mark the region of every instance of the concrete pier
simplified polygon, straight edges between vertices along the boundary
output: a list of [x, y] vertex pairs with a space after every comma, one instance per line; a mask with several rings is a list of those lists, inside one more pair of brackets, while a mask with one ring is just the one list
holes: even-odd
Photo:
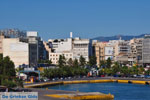
[[39, 83], [27, 84], [23, 86], [26, 88], [30, 88], [32, 91], [40, 93], [39, 94], [39, 100], [73, 100], [71, 99], [78, 100], [113, 100], [114, 96], [110, 94], [105, 94], [97, 92], [91, 93], [84, 93], [73, 91], [67, 91], [57, 90], [45, 89], [42, 87], [53, 86], [51, 85], [68, 84], [72, 84], [93, 83], [104, 83], [111, 82], [126, 83], [137, 84], [141, 84], [145, 85], [146, 84], [150, 84], [150, 79], [141, 79], [125, 78], [100, 78], [96, 79], [91, 79], [75, 80], [67, 80], [63, 81], [47, 82]]

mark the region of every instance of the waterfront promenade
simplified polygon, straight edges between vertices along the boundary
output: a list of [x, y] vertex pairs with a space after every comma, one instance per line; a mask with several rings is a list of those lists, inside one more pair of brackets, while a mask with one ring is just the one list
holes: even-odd
[[[45, 95], [61, 94], [76, 94], [80, 92], [74, 91], [69, 91], [55, 90], [43, 88], [33, 88], [33, 87], [37, 85], [37, 86], [41, 85], [40, 86], [43, 87], [42, 85], [45, 85], [45, 83], [47, 87], [49, 84], [49, 86], [54, 85], [63, 84], [63, 81], [64, 83], [69, 82], [71, 83], [67, 83], [70, 84], [72, 83], [70, 82], [74, 82], [79, 83], [81, 80], [82, 82], [80, 83], [85, 83], [84, 82], [86, 83], [88, 80], [88, 82], [90, 81], [94, 83], [95, 82], [112, 82], [109, 80], [118, 80], [118, 82], [123, 83], [128, 83], [132, 81], [133, 83], [138, 84], [145, 84], [145, 82], [150, 82], [150, 79], [140, 78], [122, 78], [116, 77], [118, 78], [112, 77], [93, 77], [89, 78], [81, 78], [66, 80], [61, 81], [63, 80], [60, 80], [47, 82], [33, 83], [23, 85], [27, 88], [29, 88], [31, 85], [31, 88], [30, 89], [35, 92], [38, 92], [39, 94], [39, 100], [65, 100], [67, 99], [53, 98]], [[102, 93], [98, 94], [101, 95], [101, 94]], [[106, 80], [108, 81], [103, 81]]]

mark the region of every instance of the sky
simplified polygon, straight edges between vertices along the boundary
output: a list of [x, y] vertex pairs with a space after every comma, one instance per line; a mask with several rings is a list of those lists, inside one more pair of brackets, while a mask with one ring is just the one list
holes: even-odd
[[0, 29], [13, 28], [17, 28], [21, 30], [34, 31], [38, 31], [39, 35], [45, 40], [47, 40], [51, 38], [68, 38], [70, 32], [73, 32], [73, 36], [76, 37], [88, 38], [92, 38], [100, 36], [126, 35], [137, 35], [146, 33], [150, 33], [150, 0], [0, 0]]

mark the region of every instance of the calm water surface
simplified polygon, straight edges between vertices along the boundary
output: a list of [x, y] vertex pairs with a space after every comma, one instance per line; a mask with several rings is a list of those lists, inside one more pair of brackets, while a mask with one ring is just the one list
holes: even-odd
[[150, 100], [150, 85], [146, 85], [132, 84], [115, 83], [89, 83], [85, 84], [75, 84], [59, 85], [51, 87], [48, 88], [50, 89], [63, 90], [72, 91], [76, 91], [78, 90], [82, 92], [100, 92], [108, 94], [109, 93], [113, 94], [115, 96], [115, 100]]

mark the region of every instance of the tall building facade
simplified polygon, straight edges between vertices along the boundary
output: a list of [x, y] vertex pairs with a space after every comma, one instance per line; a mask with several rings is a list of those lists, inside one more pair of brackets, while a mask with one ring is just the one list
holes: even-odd
[[23, 64], [28, 65], [29, 65], [29, 44], [24, 42], [21, 42], [19, 38], [6, 38], [4, 39], [3, 40], [3, 55], [4, 57], [9, 56], [12, 61], [13, 61], [15, 65], [15, 69], [16, 68]]
[[6, 37], [4, 35], [0, 34], [0, 54], [4, 53], [3, 52], [3, 39]]
[[[114, 54], [115, 58], [114, 61], [117, 61], [123, 64], [125, 64], [129, 62], [128, 56], [130, 52], [130, 48], [129, 41], [122, 40], [118, 40], [116, 43], [115, 48], [115, 54], [114, 52], [115, 56]], [[131, 60], [131, 62], [132, 62], [132, 61]]]
[[142, 49], [142, 54], [143, 58], [142, 61], [144, 66], [150, 66], [150, 35], [145, 35], [144, 40], [143, 38]]
[[142, 46], [143, 38], [133, 38], [135, 39], [131, 39], [130, 42], [130, 46], [131, 50], [129, 54], [129, 59], [132, 59], [133, 62], [139, 65], [142, 65]]
[[90, 45], [90, 40], [88, 39], [86, 39], [74, 38], [72, 42], [72, 49], [73, 55], [73, 59], [78, 59], [79, 61], [80, 56], [83, 56], [87, 62], [88, 60], [89, 62], [90, 50], [91, 46]]
[[90, 50], [90, 46], [93, 46], [91, 45], [90, 45], [90, 41], [89, 39], [73, 38], [72, 37], [72, 31], [70, 34], [70, 38], [64, 39], [49, 39], [47, 44], [46, 42], [45, 44], [45, 48], [46, 46], [48, 53], [49, 51], [49, 58], [52, 62], [53, 64], [57, 64], [59, 59], [60, 54], [61, 55], [64, 55], [67, 61], [68, 60], [70, 59], [70, 58], [74, 60], [74, 59], [78, 59], [78, 61], [81, 55], [85, 58], [86, 62], [87, 61], [89, 60]]
[[95, 50], [94, 49], [97, 62], [98, 67], [100, 63], [100, 61], [104, 61], [105, 59], [105, 47], [107, 43], [108, 42], [99, 42], [97, 41], [93, 43], [94, 48]]
[[93, 43], [93, 44], [95, 48], [95, 55], [97, 59], [97, 65], [99, 65], [101, 61], [107, 60], [109, 58], [113, 61], [117, 61], [121, 63], [125, 63], [129, 62], [128, 55], [130, 51], [129, 41], [125, 41], [120, 39], [121, 40], [111, 40], [108, 42], [97, 42]]
[[44, 45], [43, 42], [39, 36], [38, 38], [38, 33], [35, 31], [28, 31], [26, 37], [14, 38], [9, 37], [5, 38], [2, 39], [3, 56], [6, 57], [4, 56], [9, 56], [10, 58], [14, 63], [16, 67], [16, 68], [22, 65], [26, 65], [32, 67], [33, 67], [37, 66], [39, 58], [40, 59], [46, 59], [46, 53], [43, 53], [47, 50], [44, 49]]
[[101, 64], [100, 63], [100, 61], [107, 60], [107, 58], [111, 58], [113, 60], [111, 61], [116, 61], [122, 64], [126, 64], [131, 65], [131, 66], [136, 64], [140, 66], [142, 65], [145, 66], [150, 66], [150, 35], [145, 35], [145, 37], [143, 38], [134, 38], [129, 41], [121, 40], [122, 39], [118, 40], [111, 40], [108, 42], [97, 42], [99, 41], [93, 42], [93, 43], [96, 59], [97, 57], [97, 65]]

